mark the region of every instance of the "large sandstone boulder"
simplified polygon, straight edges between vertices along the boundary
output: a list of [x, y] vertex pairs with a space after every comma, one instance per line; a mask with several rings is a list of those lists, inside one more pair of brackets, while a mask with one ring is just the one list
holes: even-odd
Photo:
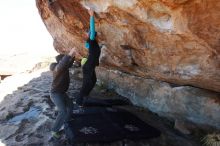
[[36, 0], [37, 5], [40, 14], [48, 30], [51, 34], [54, 40], [54, 47], [59, 52], [67, 52], [73, 45], [77, 47], [82, 56], [86, 56], [86, 50], [84, 47], [84, 42], [82, 37], [85, 30], [89, 28], [89, 15], [86, 8], [90, 7], [96, 11], [96, 26], [99, 37], [99, 43], [103, 45], [102, 50], [101, 65], [110, 68], [123, 71], [141, 77], [150, 78], [183, 85], [190, 85], [219, 92], [220, 90], [220, 6], [220, 0], [152, 0], [62, 0]]
[[[135, 105], [147, 108], [157, 114], [163, 117], [167, 117], [173, 121], [177, 121], [177, 127], [179, 122], [178, 121], [186, 121], [186, 123], [196, 123], [196, 125], [202, 128], [208, 129], [211, 127], [213, 127], [220, 130], [220, 94], [197, 88], [188, 86], [180, 86], [173, 84], [169, 84], [165, 82], [158, 81], [151, 79], [145, 79], [135, 76], [130, 75], [119, 71], [107, 70], [103, 68], [98, 68], [98, 76], [102, 81], [101, 83], [109, 88], [114, 90], [121, 95], [129, 98], [131, 102]], [[183, 133], [189, 133], [184, 128]]]

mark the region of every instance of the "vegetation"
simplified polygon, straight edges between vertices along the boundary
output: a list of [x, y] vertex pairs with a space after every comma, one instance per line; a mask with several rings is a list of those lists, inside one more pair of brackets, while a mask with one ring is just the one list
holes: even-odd
[[203, 145], [206, 146], [220, 146], [220, 134], [219, 134], [213, 133], [215, 134], [209, 134], [205, 136], [202, 140], [204, 143]]

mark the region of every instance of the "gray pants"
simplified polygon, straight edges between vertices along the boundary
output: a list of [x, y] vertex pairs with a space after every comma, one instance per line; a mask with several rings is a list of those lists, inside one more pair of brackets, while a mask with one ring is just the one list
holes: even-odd
[[68, 121], [71, 117], [72, 112], [73, 108], [73, 104], [71, 99], [70, 99], [66, 93], [61, 93], [53, 92], [53, 94], [52, 92], [50, 96], [53, 103], [57, 106], [58, 112], [58, 116], [57, 114], [56, 120], [53, 126], [52, 131], [57, 132], [58, 132], [64, 123], [64, 122]]

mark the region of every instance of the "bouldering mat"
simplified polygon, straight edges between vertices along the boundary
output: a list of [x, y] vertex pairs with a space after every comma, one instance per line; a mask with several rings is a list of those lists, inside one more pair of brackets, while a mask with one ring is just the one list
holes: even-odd
[[138, 140], [154, 138], [160, 136], [160, 131], [149, 125], [134, 115], [127, 111], [119, 108], [105, 107], [85, 107], [81, 108], [75, 109], [73, 111], [72, 119], [65, 123], [65, 130], [66, 136], [68, 140], [71, 144], [82, 143], [101, 143], [112, 142], [121, 140], [125, 139], [134, 140]]

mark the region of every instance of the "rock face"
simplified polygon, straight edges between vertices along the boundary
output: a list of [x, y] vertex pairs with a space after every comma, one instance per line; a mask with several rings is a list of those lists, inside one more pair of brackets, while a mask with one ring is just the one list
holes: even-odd
[[[123, 96], [128, 97], [133, 104], [143, 107], [146, 107], [155, 113], [161, 116], [169, 118], [174, 121], [184, 121], [195, 123], [201, 127], [213, 127], [220, 130], [220, 98], [220, 94], [188, 86], [178, 86], [174, 84], [169, 84], [165, 82], [158, 81], [150, 79], [145, 79], [135, 76], [129, 75], [120, 71], [108, 70], [101, 68], [99, 68], [97, 72], [98, 74], [98, 78], [101, 79], [103, 84], [108, 86], [108, 88], [115, 89], [117, 93]], [[188, 133], [184, 128], [183, 133]], [[180, 124], [176, 124], [176, 127], [180, 127]], [[175, 123], [181, 123], [177, 122]]]
[[75, 45], [82, 56], [86, 56], [86, 50], [84, 47], [83, 34], [89, 27], [89, 15], [86, 8], [90, 7], [96, 11], [96, 26], [98, 34], [99, 43], [103, 45], [102, 49], [101, 64], [104, 67], [123, 71], [136, 76], [155, 79], [182, 85], [190, 85], [219, 92], [220, 90], [220, 6], [219, 0], [162, 0], [104, 0], [36, 0], [37, 5], [40, 14], [48, 30], [54, 39], [54, 47], [59, 52], [65, 52]]

